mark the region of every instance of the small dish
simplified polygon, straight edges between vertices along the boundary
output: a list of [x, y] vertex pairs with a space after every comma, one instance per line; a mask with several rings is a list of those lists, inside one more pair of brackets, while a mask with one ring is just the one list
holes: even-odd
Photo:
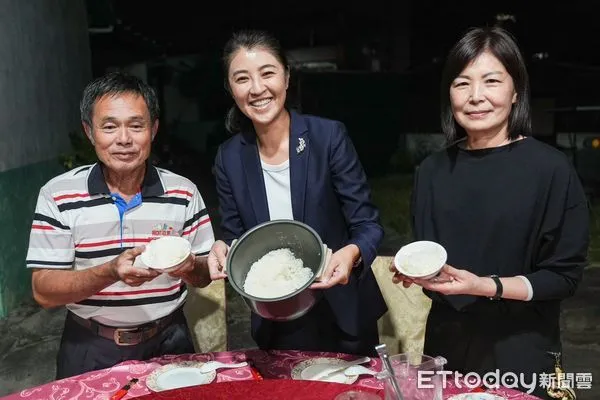
[[152, 391], [157, 392], [184, 387], [207, 384], [213, 381], [216, 376], [216, 371], [211, 371], [207, 373], [202, 373], [200, 367], [205, 363], [190, 361], [169, 364], [156, 369], [146, 379], [146, 386]]
[[225, 363], [217, 361], [208, 361], [200, 367], [201, 372], [206, 373], [220, 369], [224, 368], [227, 369], [232, 369], [244, 367], [248, 365], [248, 362], [232, 363]]
[[402, 274], [408, 277], [414, 278], [429, 279], [437, 275], [447, 261], [447, 253], [444, 247], [435, 242], [429, 241], [417, 241], [404, 246], [399, 250], [395, 256], [394, 261], [397, 270]]
[[191, 253], [191, 244], [187, 239], [176, 236], [166, 236], [154, 240], [147, 244], [145, 250], [140, 256], [142, 263], [147, 267], [159, 271], [170, 272], [177, 269], [176, 267], [184, 261]]
[[332, 370], [343, 365], [349, 361], [347, 361], [335, 358], [324, 357], [322, 358], [314, 358], [303, 361], [294, 366], [291, 372], [292, 379], [299, 380], [317, 380], [325, 382], [341, 383], [346, 384], [352, 384], [358, 379], [358, 375], [348, 376], [344, 375], [344, 370], [341, 370], [319, 379], [314, 379], [328, 370]]

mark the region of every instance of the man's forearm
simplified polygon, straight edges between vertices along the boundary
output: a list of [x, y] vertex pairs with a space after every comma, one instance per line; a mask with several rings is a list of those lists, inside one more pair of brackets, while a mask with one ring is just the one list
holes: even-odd
[[79, 271], [67, 270], [37, 269], [33, 271], [32, 278], [32, 285], [33, 295], [35, 299], [42, 307], [47, 308], [55, 307], [77, 302], [85, 299], [95, 294], [101, 290], [119, 280], [110, 261], [102, 265]]

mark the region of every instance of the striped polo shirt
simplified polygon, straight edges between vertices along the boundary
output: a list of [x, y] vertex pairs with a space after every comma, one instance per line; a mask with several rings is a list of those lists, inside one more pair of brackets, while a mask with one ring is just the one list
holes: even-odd
[[[141, 190], [141, 201], [129, 208], [118, 207], [118, 198], [110, 193], [100, 165], [94, 164], [76, 168], [52, 179], [41, 188], [33, 220], [26, 263], [29, 268], [84, 270], [108, 262], [129, 248], [144, 245], [154, 239], [167, 235], [175, 235], [187, 238], [191, 244], [193, 253], [197, 255], [207, 255], [214, 241], [213, 230], [205, 204], [195, 185], [185, 177], [148, 164]], [[67, 308], [82, 318], [91, 318], [106, 325], [123, 327], [138, 325], [166, 316], [182, 305], [186, 298], [187, 290], [185, 283], [166, 274], [162, 274], [153, 280], [137, 287], [132, 287], [120, 281], [107, 287], [89, 298], [74, 304], [68, 304]]]

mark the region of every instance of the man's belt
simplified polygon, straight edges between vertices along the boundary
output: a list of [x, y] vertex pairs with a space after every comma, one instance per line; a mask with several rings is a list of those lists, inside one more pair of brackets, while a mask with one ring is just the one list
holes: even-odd
[[75, 322], [91, 331], [97, 335], [107, 339], [112, 340], [118, 345], [123, 346], [136, 345], [148, 340], [156, 335], [172, 323], [174, 315], [177, 311], [157, 320], [135, 327], [120, 328], [107, 326], [90, 319], [85, 319], [78, 316], [72, 312], [69, 313]]

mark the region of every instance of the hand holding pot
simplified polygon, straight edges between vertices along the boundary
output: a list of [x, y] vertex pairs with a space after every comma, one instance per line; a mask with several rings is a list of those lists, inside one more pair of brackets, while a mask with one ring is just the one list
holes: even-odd
[[213, 245], [208, 255], [207, 262], [210, 274], [211, 280], [225, 279], [228, 276], [225, 272], [225, 268], [227, 255], [229, 251], [229, 247], [226, 243], [221, 240], [217, 240]]
[[344, 285], [348, 283], [350, 276], [355, 265], [355, 260], [359, 258], [360, 252], [356, 245], [348, 245], [335, 252], [331, 257], [325, 270], [321, 276], [318, 282], [314, 283], [309, 287], [312, 289], [325, 289], [340, 284]]

